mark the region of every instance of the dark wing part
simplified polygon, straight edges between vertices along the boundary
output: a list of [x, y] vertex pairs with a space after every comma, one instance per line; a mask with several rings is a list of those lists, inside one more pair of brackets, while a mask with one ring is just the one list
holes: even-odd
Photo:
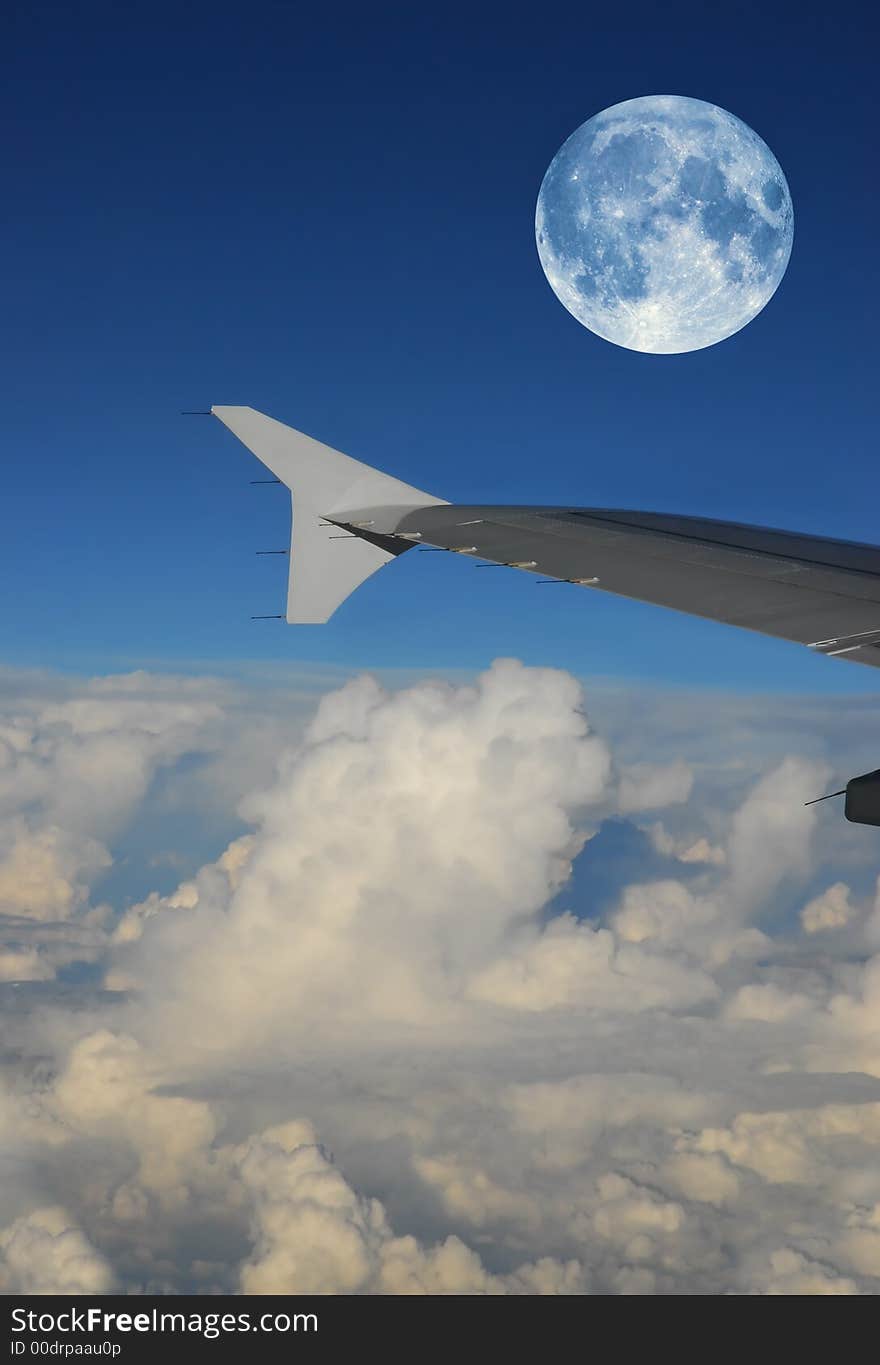
[[393, 531], [416, 541], [602, 590], [806, 645], [816, 652], [880, 667], [880, 547], [705, 519], [654, 513], [600, 509], [441, 505], [418, 508], [403, 517]]

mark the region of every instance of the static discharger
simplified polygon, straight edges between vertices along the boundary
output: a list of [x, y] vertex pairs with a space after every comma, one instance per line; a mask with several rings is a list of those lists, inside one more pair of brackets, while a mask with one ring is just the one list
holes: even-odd
[[279, 620], [286, 620], [285, 616], [282, 614], [271, 614], [265, 615], [252, 615], [250, 619], [255, 620], [264, 620], [268, 619]]
[[274, 550], [269, 550], [257, 551], [255, 552], [257, 556], [286, 555], [290, 552], [286, 549], [276, 549]]
[[514, 561], [510, 562], [483, 564], [474, 566], [479, 569], [488, 568], [509, 567], [517, 569], [533, 569], [537, 567], [537, 561]]
[[[252, 485], [258, 485], [281, 484], [281, 480], [277, 478], [271, 479], [257, 479], [248, 481]], [[213, 416], [212, 410], [181, 410], [181, 415], [204, 415]]]
[[551, 579], [539, 580], [537, 585], [561, 584], [571, 584], [583, 586], [591, 586], [599, 583], [599, 577], [592, 577], [590, 578], [579, 578]]
[[418, 547], [420, 553], [426, 553], [436, 552], [462, 554], [467, 555], [477, 553], [477, 547], [473, 546], [454, 546], [450, 547]]

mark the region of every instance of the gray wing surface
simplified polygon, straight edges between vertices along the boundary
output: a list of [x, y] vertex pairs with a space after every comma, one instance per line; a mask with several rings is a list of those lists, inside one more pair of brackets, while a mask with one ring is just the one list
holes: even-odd
[[880, 667], [880, 547], [701, 518], [611, 509], [444, 505], [414, 509], [391, 524], [378, 514], [373, 517], [374, 529], [405, 537], [407, 542], [431, 545], [654, 604], [806, 645], [817, 652]]

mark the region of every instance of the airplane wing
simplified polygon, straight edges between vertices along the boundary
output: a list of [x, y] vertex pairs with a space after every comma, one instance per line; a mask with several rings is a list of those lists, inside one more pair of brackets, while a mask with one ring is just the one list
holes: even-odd
[[880, 547], [702, 518], [615, 509], [451, 505], [418, 509], [398, 519], [383, 519], [376, 528], [410, 536], [417, 532], [420, 543], [438, 546], [484, 560], [528, 569], [532, 572], [796, 642], [824, 654], [880, 667]]
[[325, 446], [248, 407], [216, 407], [211, 410], [292, 490], [293, 522], [287, 621], [322, 622], [374, 570], [415, 545], [431, 547], [669, 608], [799, 643], [826, 655], [880, 667], [880, 547], [708, 519], [617, 509], [489, 505], [450, 505]]

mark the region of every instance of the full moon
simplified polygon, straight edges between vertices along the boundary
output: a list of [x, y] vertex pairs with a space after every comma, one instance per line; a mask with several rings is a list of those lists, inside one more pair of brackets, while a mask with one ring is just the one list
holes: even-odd
[[536, 236], [541, 265], [557, 298], [580, 323], [602, 338], [631, 350], [660, 354], [683, 353], [708, 347], [738, 332], [762, 310], [776, 291], [788, 264], [793, 241], [793, 210], [787, 182], [779, 163], [762, 139], [736, 116], [713, 104], [682, 96], [648, 96], [614, 105], [584, 122], [561, 146], [543, 178], [536, 209]]

